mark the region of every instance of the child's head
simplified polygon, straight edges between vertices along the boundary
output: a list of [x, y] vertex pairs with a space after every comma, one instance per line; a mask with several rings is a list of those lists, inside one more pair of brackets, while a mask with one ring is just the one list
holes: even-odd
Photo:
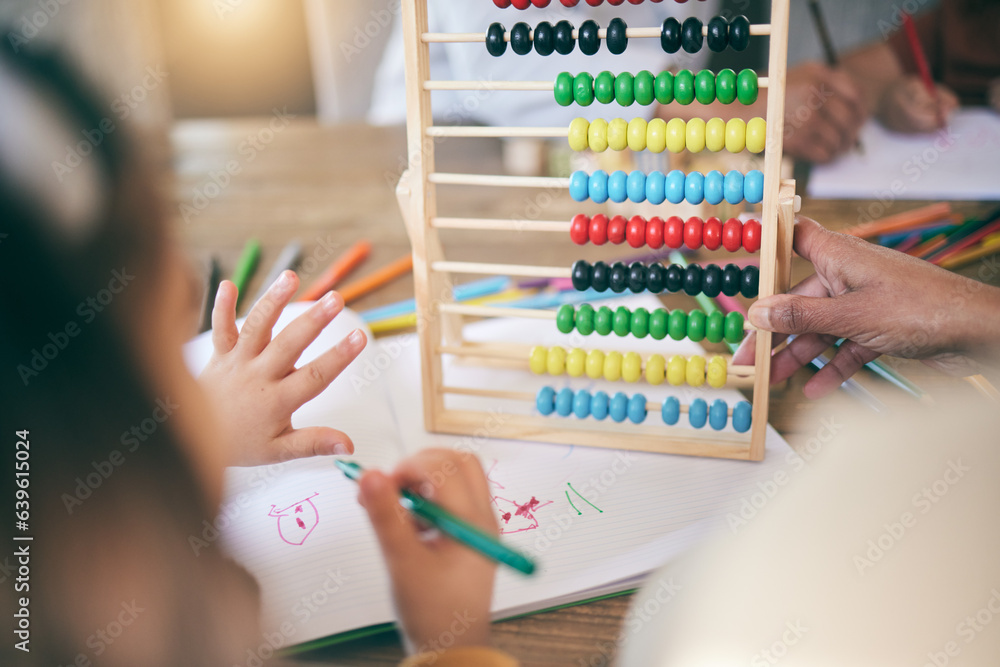
[[[183, 367], [180, 346], [193, 323], [195, 295], [178, 251], [167, 232], [156, 188], [115, 115], [55, 55], [16, 51], [5, 41], [0, 49], [0, 404], [4, 498], [13, 498], [16, 434], [26, 430], [26, 493], [26, 531], [5, 520], [0, 539], [11, 545], [11, 532], [32, 536], [31, 624], [33, 635], [30, 657], [39, 664], [70, 664], [81, 654], [96, 660], [91, 634], [113, 622], [132, 600], [144, 613], [100, 659], [103, 664], [174, 664], [189, 651], [200, 657], [182, 664], [217, 664], [235, 656], [213, 650], [234, 637], [233, 628], [252, 627], [253, 605], [242, 605], [243, 620], [212, 611], [229, 594], [239, 595], [240, 585], [228, 573], [216, 543], [196, 551], [190, 538], [201, 539], [216, 515], [223, 448], [196, 383]], [[19, 596], [7, 582], [0, 603], [4, 617], [10, 619]]]

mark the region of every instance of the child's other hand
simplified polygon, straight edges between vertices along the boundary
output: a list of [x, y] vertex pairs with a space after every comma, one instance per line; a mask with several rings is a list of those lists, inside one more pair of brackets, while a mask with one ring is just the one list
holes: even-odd
[[414, 518], [399, 505], [399, 488], [410, 488], [491, 534], [498, 534], [497, 520], [490, 500], [487, 480], [475, 456], [439, 449], [429, 449], [401, 462], [390, 475], [377, 471], [367, 472], [360, 481], [359, 502], [365, 507], [378, 537], [392, 581], [394, 600], [408, 647], [413, 652], [432, 652], [452, 646], [484, 646], [489, 644], [490, 608], [495, 570], [495, 564], [476, 552], [444, 536], [422, 534]]
[[905, 133], [931, 132], [941, 128], [940, 118], [946, 122], [959, 105], [956, 95], [946, 87], [936, 84], [936, 98], [932, 95], [918, 76], [906, 76], [891, 84], [884, 92], [879, 105], [878, 114], [881, 121], [888, 129]]
[[[749, 320], [759, 328], [783, 334], [798, 334], [797, 338], [772, 358], [772, 382], [782, 382], [841, 338], [848, 339], [839, 348], [832, 361], [810, 379], [803, 389], [809, 398], [818, 398], [832, 391], [864, 365], [883, 354], [916, 359], [945, 372], [962, 375], [980, 372], [979, 361], [992, 361], [999, 348], [995, 333], [1000, 327], [1000, 291], [899, 252], [868, 243], [856, 237], [830, 232], [811, 219], [798, 217], [794, 230], [794, 250], [813, 263], [816, 273], [783, 294], [759, 300], [749, 310]], [[754, 364], [755, 334], [749, 335], [733, 358], [735, 364]], [[774, 336], [774, 345], [785, 339], [786, 335]]]
[[295, 272], [285, 271], [253, 309], [239, 332], [235, 323], [237, 289], [231, 281], [224, 281], [220, 286], [212, 316], [214, 353], [199, 379], [217, 405], [222, 425], [234, 450], [232, 458], [234, 465], [257, 465], [316, 455], [348, 454], [354, 451], [353, 443], [346, 434], [328, 427], [292, 428], [291, 414], [304, 403], [318, 395], [349, 365], [365, 346], [367, 337], [358, 329], [313, 361], [298, 369], [294, 366], [304, 350], [343, 308], [343, 300], [336, 292], [329, 293], [289, 324], [272, 341], [272, 330], [284, 307], [289, 303], [299, 284]]
[[816, 163], [825, 163], [853, 148], [861, 128], [867, 117], [861, 89], [848, 73], [839, 69], [833, 69], [819, 63], [809, 62], [790, 69], [787, 75], [786, 88], [784, 150], [790, 155]]

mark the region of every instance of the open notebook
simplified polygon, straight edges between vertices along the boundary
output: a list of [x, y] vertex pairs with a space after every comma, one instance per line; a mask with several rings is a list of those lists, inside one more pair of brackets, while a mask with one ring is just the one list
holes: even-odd
[[[483, 437], [459, 437], [425, 433], [422, 423], [417, 337], [409, 335], [375, 341], [329, 389], [294, 414], [295, 426], [332, 425], [350, 434], [357, 448], [352, 459], [371, 467], [389, 467], [406, 454], [429, 446], [456, 447], [476, 454], [486, 470], [505, 541], [538, 559], [539, 572], [531, 578], [500, 569], [492, 608], [496, 618], [504, 618], [635, 588], [645, 576], [712, 530], [725, 529], [725, 518], [758, 489], [755, 483], [790, 465], [796, 456], [773, 430], [768, 429], [767, 458], [762, 464], [489, 439], [489, 420], [484, 420]], [[262, 592], [264, 631], [285, 633], [285, 645], [339, 639], [394, 621], [388, 581], [374, 535], [356, 499], [356, 488], [326, 458], [316, 458], [256, 468], [232, 468], [227, 473], [222, 540], [233, 556], [258, 578]], [[468, 326], [468, 338], [570, 346], [585, 344], [557, 332], [550, 322], [493, 320]], [[461, 366], [449, 382], [533, 391], [543, 383], [562, 386], [568, 378], [534, 377], [524, 371]], [[301, 363], [310, 360], [354, 328], [364, 326], [356, 314], [346, 310], [304, 354]], [[700, 352], [690, 341], [632, 341], [629, 346], [640, 351], [656, 348], [684, 354]], [[210, 354], [210, 341], [206, 334], [189, 343], [186, 354], [192, 370], [199, 372]], [[655, 298], [641, 296], [621, 300], [628, 307], [658, 307]], [[643, 391], [650, 400], [659, 400], [669, 391], [642, 384], [627, 391]], [[496, 417], [533, 406], [496, 402]], [[303, 310], [297, 303], [283, 314], [278, 329]], [[729, 390], [726, 401], [739, 400], [738, 392]], [[687, 387], [685, 402], [700, 392]], [[616, 339], [615, 349], [627, 348], [625, 339]]]

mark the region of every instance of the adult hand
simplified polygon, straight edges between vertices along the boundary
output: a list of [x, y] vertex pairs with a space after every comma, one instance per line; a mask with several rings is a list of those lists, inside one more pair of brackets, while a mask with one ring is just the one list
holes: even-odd
[[[950, 374], [965, 375], [980, 372], [980, 362], [994, 361], [1000, 349], [1000, 289], [954, 274], [919, 259], [848, 236], [831, 232], [809, 218], [799, 217], [795, 224], [794, 251], [813, 263], [816, 272], [787, 293], [758, 300], [749, 310], [749, 319], [756, 327], [781, 334], [773, 338], [776, 345], [793, 333], [798, 337], [773, 357], [771, 382], [781, 382], [840, 339], [846, 338], [830, 363], [808, 380], [803, 392], [812, 399], [828, 394], [868, 362], [883, 354], [916, 359]], [[753, 364], [755, 335], [751, 333], [734, 356], [734, 364]]]
[[878, 110], [879, 119], [888, 129], [905, 133], [919, 133], [932, 132], [942, 127], [942, 120], [946, 122], [959, 105], [956, 95], [946, 87], [936, 84], [936, 95], [932, 95], [918, 76], [904, 76], [887, 87], [880, 100]]
[[817, 63], [806, 63], [787, 71], [786, 83], [784, 153], [816, 163], [827, 162], [855, 146], [860, 129], [867, 117], [861, 89], [846, 72]]
[[366, 509], [379, 540], [390, 575], [397, 612], [410, 650], [418, 653], [439, 651], [452, 646], [484, 646], [489, 644], [490, 608], [496, 565], [481, 555], [445, 536], [424, 534], [412, 516], [399, 506], [399, 490], [408, 487], [490, 534], [498, 533], [496, 515], [490, 502], [488, 484], [480, 464], [473, 456], [442, 449], [429, 449], [402, 461], [390, 475], [377, 471], [367, 472], [360, 481], [359, 501]]
[[251, 310], [241, 330], [235, 324], [237, 289], [231, 281], [225, 281], [220, 285], [213, 312], [213, 355], [199, 379], [217, 405], [222, 423], [234, 452], [234, 465], [257, 465], [316, 455], [348, 454], [355, 450], [351, 439], [340, 431], [328, 427], [292, 428], [290, 415], [303, 404], [318, 395], [349, 365], [365, 346], [367, 337], [358, 329], [316, 359], [298, 369], [294, 366], [304, 350], [344, 307], [343, 298], [331, 291], [288, 325], [272, 341], [272, 329], [298, 287], [298, 277], [287, 270]]

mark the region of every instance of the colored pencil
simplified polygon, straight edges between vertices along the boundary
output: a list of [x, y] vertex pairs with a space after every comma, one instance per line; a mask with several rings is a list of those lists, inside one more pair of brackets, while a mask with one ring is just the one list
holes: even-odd
[[980, 258], [994, 254], [1000, 253], [1000, 234], [991, 234], [982, 241], [977, 246], [960, 251], [943, 259], [938, 265], [944, 268], [951, 270], [961, 267]]
[[[408, 489], [401, 489], [399, 502], [402, 507], [459, 543], [498, 563], [506, 565], [528, 576], [534, 573], [536, 565], [533, 560], [503, 544], [499, 539], [453, 514], [439, 505]], [[365, 471], [356, 463], [338, 460], [333, 462], [349, 479], [358, 482]]]
[[981, 221], [975, 221], [977, 224], [973, 226], [963, 235], [956, 234], [944, 247], [937, 250], [926, 258], [930, 262], [937, 263], [961, 251], [974, 245], [986, 237], [1000, 230], [1000, 218], [988, 224], [983, 225]]
[[951, 205], [946, 202], [942, 202], [899, 213], [874, 221], [841, 230], [845, 234], [856, 236], [860, 238], [868, 238], [892, 232], [904, 230], [924, 224], [939, 221], [951, 214]]
[[[512, 280], [505, 276], [496, 276], [455, 286], [452, 292], [455, 301], [461, 301], [497, 293], [510, 288], [513, 284]], [[367, 322], [374, 322], [415, 313], [416, 301], [411, 298], [383, 306], [367, 310], [360, 313], [363, 320]]]
[[903, 25], [912, 55], [922, 81], [935, 103], [938, 126], [940, 128], [945, 126], [945, 120], [941, 112], [940, 101], [937, 88], [934, 83], [932, 75], [912, 17], [906, 12], [902, 12]]
[[[819, 37], [824, 53], [827, 64], [830, 68], [835, 68], [840, 65], [839, 58], [828, 30], [827, 24], [818, 0], [809, 0], [809, 7], [814, 26]], [[863, 148], [860, 138], [858, 138], [855, 145], [858, 150], [863, 153]]]
[[281, 274], [287, 270], [295, 270], [300, 262], [302, 254], [302, 248], [301, 243], [297, 240], [293, 240], [284, 247], [275, 260], [271, 268], [263, 280], [256, 295], [253, 300], [255, 302], [259, 301], [266, 293], [272, 284], [277, 281]]
[[351, 246], [341, 255], [335, 259], [325, 271], [299, 296], [298, 301], [315, 301], [332, 289], [347, 275], [367, 258], [373, 246], [369, 240], [361, 239]]
[[259, 262], [261, 253], [261, 246], [259, 241], [254, 238], [250, 238], [246, 243], [234, 270], [231, 280], [236, 286], [238, 290], [237, 303], [236, 305], [238, 309]]
[[412, 253], [408, 252], [391, 263], [379, 269], [370, 275], [348, 284], [338, 290], [346, 303], [353, 301], [387, 284], [397, 278], [412, 272], [413, 262]]

